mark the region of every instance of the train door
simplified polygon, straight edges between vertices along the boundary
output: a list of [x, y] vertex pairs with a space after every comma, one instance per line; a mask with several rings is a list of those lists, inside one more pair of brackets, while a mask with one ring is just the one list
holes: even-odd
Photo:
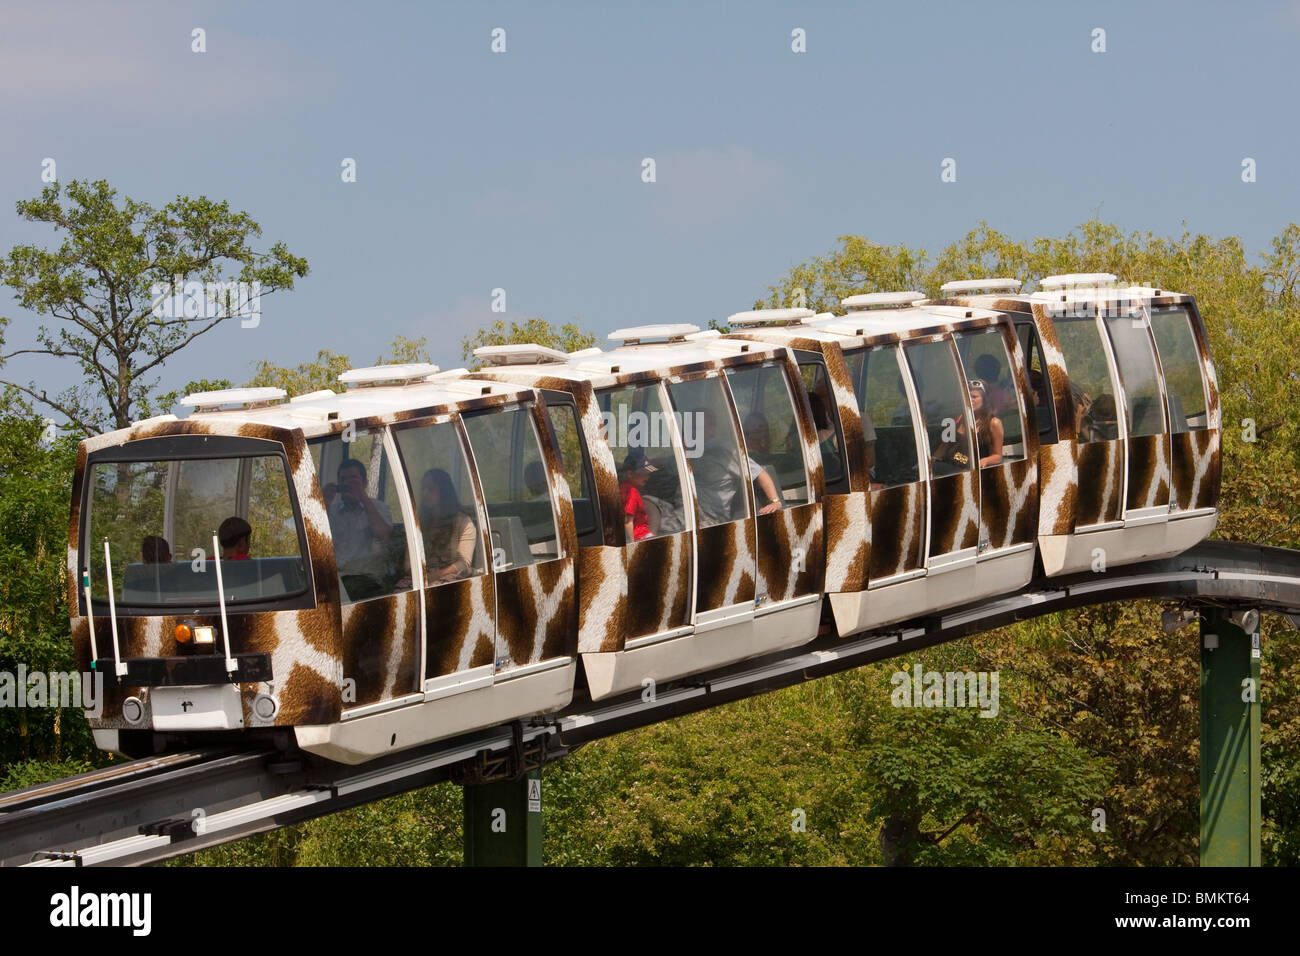
[[[618, 472], [621, 513], [614, 540], [622, 541], [627, 584], [623, 646], [628, 649], [691, 632], [695, 554], [694, 541], [695, 516], [684, 493], [682, 435], [672, 417], [661, 382], [605, 389], [596, 395], [605, 433]], [[681, 423], [692, 446], [699, 440], [694, 421]]]
[[829, 377], [823, 356], [814, 352], [798, 352], [796, 356], [804, 386], [808, 396], [822, 460], [826, 494], [848, 494], [851, 490], [851, 453], [847, 446]]
[[924, 575], [926, 518], [928, 510], [928, 487], [920, 467], [916, 430], [904, 377], [906, 372], [898, 346], [883, 346], [870, 349], [858, 349], [845, 354], [859, 408], [865, 442], [869, 479], [869, 511], [872, 539], [868, 578], [873, 587]]
[[1020, 363], [1013, 359], [1002, 325], [982, 330], [957, 334], [956, 339], [975, 423], [975, 449], [980, 479], [980, 553], [997, 552], [1014, 547], [1029, 548], [1037, 536], [1037, 467], [1036, 436], [1026, 434], [1020, 379], [1023, 375]]
[[561, 537], [548, 466], [542, 449], [540, 428], [550, 428], [533, 402], [465, 413], [463, 419], [487, 514], [487, 558], [495, 579], [496, 605], [495, 682], [559, 664], [576, 653], [575, 555], [566, 552]]
[[341, 433], [308, 442], [322, 490], [333, 544], [340, 594], [344, 654], [345, 708], [359, 708], [420, 692], [422, 683], [420, 595], [411, 570], [421, 561], [414, 541], [408, 539], [406, 529], [415, 525], [392, 437], [385, 429], [363, 429], [350, 424]]
[[1030, 417], [1038, 433], [1038, 447], [1055, 444], [1059, 439], [1049, 369], [1043, 355], [1042, 347], [1038, 333], [1032, 321], [1018, 321], [1015, 326], [1023, 364], [1026, 371], [1033, 403], [1033, 413]]
[[1183, 305], [1149, 307], [1148, 316], [1156, 342], [1167, 396], [1170, 425], [1172, 491], [1171, 496], [1171, 513], [1187, 512], [1216, 507], [1217, 498], [1217, 464], [1218, 432], [1210, 413], [1206, 376], [1188, 308]]
[[735, 413], [720, 371], [690, 374], [667, 384], [675, 415], [681, 420], [697, 523], [694, 616], [696, 632], [752, 621], [755, 604], [755, 524], [751, 509], [748, 474], [759, 470], [755, 464], [747, 468], [741, 448]]
[[489, 525], [481, 503], [481, 491], [471, 472], [463, 426], [451, 415], [401, 424], [393, 430], [413, 507], [417, 548], [423, 558], [413, 574], [423, 592], [425, 630], [421, 668], [426, 699], [491, 684], [494, 672], [496, 628], [494, 579], [488, 568], [490, 551], [484, 544], [484, 529]]
[[600, 497], [596, 491], [591, 469], [590, 457], [580, 425], [576, 403], [573, 396], [566, 392], [548, 390], [544, 394], [546, 416], [560, 454], [560, 465], [569, 486], [579, 547], [599, 546], [604, 543]]
[[756, 516], [756, 608], [778, 604], [821, 591], [824, 566], [821, 505], [814, 495], [805, 458], [805, 444], [784, 363], [771, 362], [726, 370], [726, 378], [741, 421], [745, 455], [752, 469], [749, 478]]
[[906, 344], [903, 350], [908, 363], [930, 462], [928, 540], [926, 566], [929, 575], [973, 566], [977, 560], [980, 528], [980, 496], [969, 398], [952, 339], [943, 338], [931, 341]]
[[1117, 314], [1111, 309], [1103, 318], [1111, 343], [1123, 397], [1123, 428], [1127, 464], [1124, 518], [1125, 527], [1168, 521], [1170, 499], [1170, 452], [1164, 388], [1155, 352], [1155, 344], [1145, 311], [1138, 309]]
[[1125, 450], [1120, 431], [1120, 409], [1116, 399], [1119, 391], [1114, 377], [1108, 338], [1102, 333], [1099, 319], [1094, 314], [1051, 316], [1068, 375], [1073, 419], [1070, 425], [1075, 433], [1077, 444], [1077, 495], [1075, 501], [1074, 530], [1082, 532], [1120, 526], [1123, 516], [1125, 477]]

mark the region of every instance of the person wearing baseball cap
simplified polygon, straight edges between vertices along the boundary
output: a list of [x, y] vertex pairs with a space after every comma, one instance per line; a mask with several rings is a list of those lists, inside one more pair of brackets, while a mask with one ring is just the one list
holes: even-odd
[[620, 489], [623, 505], [626, 541], [639, 541], [652, 535], [641, 492], [650, 476], [659, 469], [650, 463], [641, 449], [632, 449], [623, 462]]

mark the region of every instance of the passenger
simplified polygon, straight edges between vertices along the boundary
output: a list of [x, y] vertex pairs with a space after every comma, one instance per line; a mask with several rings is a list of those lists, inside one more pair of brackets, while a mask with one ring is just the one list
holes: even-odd
[[977, 379], [984, 383], [989, 414], [996, 416], [1013, 405], [1012, 395], [1007, 384], [1003, 382], [1001, 363], [995, 355], [985, 354], [977, 358], [974, 365]]
[[[992, 413], [987, 395], [987, 384], [981, 380], [973, 380], [968, 383], [976, 426], [976, 436], [980, 468], [997, 464], [1002, 461], [1004, 431], [1002, 421]], [[964, 419], [958, 430], [964, 428]]]
[[545, 468], [542, 462], [536, 460], [528, 463], [524, 471], [524, 478], [527, 494], [530, 499], [543, 498], [549, 497], [549, 488]]
[[1086, 425], [1088, 411], [1092, 403], [1091, 396], [1076, 382], [1071, 380], [1069, 385], [1074, 408], [1075, 422], [1075, 430], [1079, 441], [1086, 441], [1097, 440], [1086, 436], [1089, 430]]
[[337, 472], [337, 484], [331, 483], [323, 489], [337, 561], [340, 568], [357, 560], [380, 552], [382, 544], [388, 541], [392, 535], [391, 513], [384, 502], [372, 500], [367, 493], [367, 473], [364, 465], [356, 459], [346, 459], [339, 466]]
[[1036, 407], [1044, 408], [1049, 407], [1047, 392], [1047, 378], [1041, 369], [1029, 368], [1029, 381]]
[[237, 516], [233, 516], [224, 520], [219, 526], [217, 535], [221, 550], [221, 560], [245, 560], [250, 558], [251, 527], [247, 521]]
[[833, 453], [837, 454], [834, 428], [831, 424], [826, 400], [819, 391], [809, 392], [809, 399], [818, 441], [831, 449]]
[[[702, 416], [703, 451], [692, 461], [698, 504], [706, 525], [730, 522], [743, 516], [743, 510], [737, 507], [737, 495], [743, 494], [745, 478], [733, 445], [724, 439], [718, 439], [718, 412], [711, 407], [695, 413]], [[781, 500], [772, 479], [757, 463], [750, 459], [749, 466], [767, 500], [759, 509], [759, 514], [768, 514], [781, 509]]]
[[768, 456], [770, 449], [770, 427], [766, 417], [760, 410], [754, 410], [747, 415], [744, 421], [743, 428], [747, 449], [751, 455]]
[[148, 564], [165, 564], [170, 563], [172, 559], [169, 545], [165, 538], [157, 536], [146, 536], [142, 542], [142, 562]]
[[1099, 396], [1090, 405], [1082, 417], [1081, 440], [1092, 441], [1106, 441], [1118, 439], [1118, 421], [1117, 410], [1114, 396], [1107, 393]]
[[426, 561], [431, 581], [440, 583], [464, 578], [473, 572], [472, 565], [477, 536], [474, 523], [461, 509], [455, 486], [449, 474], [444, 469], [430, 469], [422, 476], [419, 509], [421, 530], [424, 542]]
[[[980, 380], [971, 380], [968, 384], [976, 427], [977, 451], [980, 456], [978, 466], [983, 467], [999, 463], [1002, 459], [1003, 429], [1001, 421], [989, 413], [986, 406], [985, 384]], [[953, 441], [940, 444], [933, 455], [935, 461], [955, 465], [957, 470], [965, 470], [970, 463], [965, 450], [968, 446], [967, 420], [963, 413], [959, 412], [952, 417], [956, 419], [955, 435]]]
[[658, 469], [647, 460], [643, 451], [636, 449], [630, 451], [625, 460], [622, 467], [623, 476], [620, 482], [620, 489], [624, 518], [625, 542], [640, 541], [652, 535], [648, 516], [641, 493], [651, 475]]
[[773, 468], [768, 464], [773, 458], [770, 449], [770, 425], [765, 415], [760, 410], [755, 410], [745, 417], [743, 426], [746, 448], [750, 456], [751, 467], [758, 465], [753, 474], [756, 499], [761, 500], [760, 496], [764, 492], [761, 486], [764, 475], [771, 479], [775, 497], [779, 502], [780, 494]]

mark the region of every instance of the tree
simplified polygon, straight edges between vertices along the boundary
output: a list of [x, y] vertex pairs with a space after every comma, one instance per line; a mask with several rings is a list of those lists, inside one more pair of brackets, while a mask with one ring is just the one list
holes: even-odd
[[[48, 185], [37, 199], [17, 202], [17, 213], [27, 221], [47, 223], [67, 235], [57, 252], [20, 244], [0, 261], [0, 281], [12, 288], [21, 307], [58, 320], [62, 325], [38, 328], [33, 344], [0, 354], [0, 364], [25, 353], [74, 360], [87, 382], [54, 395], [38, 385], [0, 380], [62, 415], [86, 435], [129, 425], [139, 410], [150, 414], [156, 406], [149, 400], [163, 362], [202, 335], [234, 317], [247, 298], [289, 288], [308, 272], [307, 260], [292, 256], [281, 241], [260, 255], [250, 247], [250, 239], [261, 235], [261, 227], [246, 212], [232, 212], [227, 202], [181, 196], [161, 209], [126, 197], [118, 204], [116, 191], [103, 181]], [[188, 301], [176, 314], [161, 303], [180, 281]], [[232, 283], [243, 283], [241, 295], [226, 296]], [[0, 351], [4, 348], [3, 331], [11, 320], [0, 317]]]
[[923, 290], [925, 277], [924, 265], [926, 257], [924, 250], [913, 250], [904, 245], [884, 246], [860, 236], [841, 236], [839, 248], [824, 256], [816, 256], [796, 266], [777, 284], [769, 287], [768, 297], [755, 301], [754, 308], [808, 307], [815, 312], [840, 311], [840, 300], [850, 295], [869, 291]]
[[[328, 350], [320, 350], [314, 361], [302, 363], [294, 367], [280, 367], [264, 359], [256, 363], [253, 377], [247, 384], [251, 386], [268, 386], [284, 388], [290, 396], [300, 395], [323, 389], [340, 390], [338, 378], [341, 373], [355, 366], [348, 356]], [[389, 356], [378, 355], [373, 364], [429, 362], [426, 338], [412, 340], [398, 335], [389, 346]]]
[[[13, 389], [6, 389], [0, 397], [0, 527], [5, 530], [0, 542], [0, 670], [14, 675], [21, 664], [30, 673], [69, 670], [73, 664], [66, 593], [69, 479], [76, 457], [76, 439], [51, 429]], [[95, 753], [83, 711], [74, 706], [66, 710], [0, 707], [0, 779], [11, 762], [32, 759], [80, 758]]]
[[576, 323], [566, 323], [557, 327], [552, 325], [542, 318], [534, 317], [519, 323], [498, 319], [489, 327], [481, 329], [462, 340], [462, 354], [465, 360], [472, 363], [471, 368], [480, 368], [485, 363], [474, 361], [474, 350], [481, 347], [508, 344], [536, 344], [568, 352], [594, 347], [599, 343], [596, 335], [581, 329]]

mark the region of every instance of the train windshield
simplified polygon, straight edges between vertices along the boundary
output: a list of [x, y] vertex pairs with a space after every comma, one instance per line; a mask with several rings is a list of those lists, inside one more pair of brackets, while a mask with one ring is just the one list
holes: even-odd
[[301, 538], [283, 459], [275, 455], [188, 460], [110, 461], [93, 464], [89, 470], [88, 533], [84, 544], [94, 600], [108, 599], [109, 563], [116, 606], [166, 607], [216, 605], [217, 591], [213, 537], [217, 535], [226, 604], [261, 603], [300, 593], [308, 587]]

